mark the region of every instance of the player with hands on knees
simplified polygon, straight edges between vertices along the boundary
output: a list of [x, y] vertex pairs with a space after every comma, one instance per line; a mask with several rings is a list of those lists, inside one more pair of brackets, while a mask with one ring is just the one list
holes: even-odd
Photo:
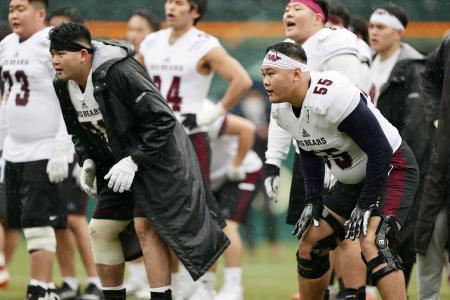
[[[418, 167], [411, 149], [401, 138], [396, 128], [385, 119], [365, 94], [345, 76], [336, 71], [313, 72], [306, 66], [307, 58], [301, 46], [285, 42], [276, 44], [268, 48], [262, 66], [264, 85], [273, 106], [272, 116], [276, 123], [295, 139], [299, 149], [302, 168], [305, 179], [305, 199], [308, 204], [303, 211], [294, 232], [300, 238], [297, 259], [300, 299], [322, 299], [325, 293], [330, 265], [329, 254], [344, 238], [358, 239], [363, 257], [373, 283], [377, 285], [383, 300], [407, 299], [401, 262], [391, 247], [396, 232], [401, 228], [414, 197], [418, 183]], [[324, 194], [325, 163], [337, 181], [328, 194]], [[364, 286], [354, 291], [355, 299], [365, 299]]]

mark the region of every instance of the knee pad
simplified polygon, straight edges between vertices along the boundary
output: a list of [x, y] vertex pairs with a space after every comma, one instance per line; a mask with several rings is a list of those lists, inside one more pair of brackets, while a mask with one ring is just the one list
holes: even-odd
[[[297, 260], [298, 274], [304, 278], [315, 279], [322, 277], [330, 268], [329, 257], [328, 251], [335, 249], [337, 246], [339, 241], [343, 240], [345, 233], [343, 225], [330, 214], [327, 209], [324, 209], [321, 218], [327, 222], [332, 228], [334, 232], [330, 235], [318, 241], [310, 250], [311, 259], [307, 259], [301, 258], [297, 251]], [[326, 253], [322, 252], [326, 251]]]
[[50, 226], [46, 226], [44, 227], [40, 227], [24, 228], [23, 230], [27, 243], [27, 249], [29, 253], [36, 251], [43, 250], [52, 252], [56, 252], [56, 240], [55, 233], [54, 229]]
[[357, 289], [351, 288], [346, 288], [344, 291], [344, 299], [347, 300], [365, 300], [366, 298], [365, 286], [361, 286], [361, 287]]
[[[394, 242], [395, 234], [398, 230], [393, 217], [381, 215], [381, 220], [378, 226], [376, 231], [375, 244], [378, 250], [378, 256], [369, 261], [366, 260], [362, 253], [362, 258], [366, 265], [370, 275], [371, 280], [374, 285], [377, 285], [378, 281], [385, 276], [397, 270], [402, 270], [402, 261], [400, 257], [387, 245]], [[373, 270], [379, 266], [385, 263], [388, 265], [373, 273]]]
[[119, 233], [124, 230], [130, 221], [109, 220], [103, 219], [92, 219], [89, 225], [89, 229], [92, 245], [94, 261], [96, 264], [117, 265], [125, 262], [124, 255], [121, 243], [119, 239]]

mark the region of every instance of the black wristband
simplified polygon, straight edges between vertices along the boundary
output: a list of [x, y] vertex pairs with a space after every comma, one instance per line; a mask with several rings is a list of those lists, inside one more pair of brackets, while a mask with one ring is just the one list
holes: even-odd
[[274, 176], [279, 176], [280, 172], [280, 168], [275, 165], [271, 164], [265, 164], [265, 172], [267, 177]]

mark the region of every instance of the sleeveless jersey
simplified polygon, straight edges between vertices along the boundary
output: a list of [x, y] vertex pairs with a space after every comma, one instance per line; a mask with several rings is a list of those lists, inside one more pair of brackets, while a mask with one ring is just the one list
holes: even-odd
[[[208, 135], [210, 140], [211, 154], [210, 176], [211, 184], [211, 188], [214, 190], [221, 186], [227, 179], [227, 171], [232, 165], [238, 149], [238, 136], [224, 135], [223, 136], [222, 131], [226, 125], [227, 118], [226, 116], [220, 118], [208, 127]], [[246, 155], [242, 163], [242, 166], [246, 173], [252, 173], [257, 171], [262, 168], [263, 164], [261, 160], [253, 150], [249, 150]]]
[[[337, 180], [345, 184], [355, 184], [360, 182], [365, 178], [367, 160], [367, 156], [347, 134], [338, 130], [339, 125], [359, 104], [361, 91], [348, 79], [338, 72], [329, 71], [320, 73], [311, 72], [311, 83], [304, 100], [299, 118], [294, 115], [291, 104], [286, 103], [276, 104], [272, 114], [279, 126], [287, 131], [296, 140], [299, 147], [306, 151], [312, 151], [317, 155], [326, 157], [327, 165], [331, 168], [331, 172]], [[367, 105], [378, 121], [394, 153], [398, 149], [402, 140], [396, 128], [387, 121], [369, 99]]]
[[[202, 110], [203, 100], [207, 97], [213, 76], [213, 72], [207, 75], [200, 74], [197, 70], [197, 63], [212, 49], [220, 46], [219, 41], [214, 37], [193, 27], [189, 31], [179, 38], [172, 44], [168, 43], [172, 29], [166, 29], [148, 35], [141, 44], [140, 51], [144, 58], [145, 65], [150, 76], [159, 88], [161, 93], [166, 99], [178, 120], [182, 120], [181, 114], [190, 113], [197, 113]], [[192, 132], [206, 131], [206, 127]]]
[[[51, 56], [49, 50], [50, 42], [48, 36], [49, 28], [44, 28], [21, 43], [17, 34], [13, 33], [4, 38], [0, 44], [0, 64], [2, 80], [4, 84], [3, 106], [5, 116], [1, 123], [5, 123], [6, 135], [3, 146], [3, 158], [12, 162], [24, 162], [49, 159], [53, 151], [53, 144], [57, 141], [73, 149], [73, 146], [67, 133], [60, 107], [53, 85], [54, 72], [51, 63]], [[73, 151], [69, 151], [69, 160], [73, 161]]]

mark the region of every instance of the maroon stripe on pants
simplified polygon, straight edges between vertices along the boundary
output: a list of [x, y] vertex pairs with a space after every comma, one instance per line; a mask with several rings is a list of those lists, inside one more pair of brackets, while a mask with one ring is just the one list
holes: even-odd
[[397, 218], [399, 209], [401, 206], [402, 200], [404, 196], [406, 177], [408, 174], [408, 164], [402, 152], [400, 147], [393, 155], [391, 161], [391, 165], [392, 169], [388, 177], [388, 181], [385, 195], [384, 204], [382, 208], [383, 213]]
[[210, 158], [209, 156], [210, 154], [207, 133], [203, 132], [199, 132], [201, 133], [196, 133], [189, 135], [191, 142], [192, 143], [197, 156], [201, 171], [208, 183], [210, 182], [209, 171]]
[[255, 187], [255, 189], [251, 191], [245, 190], [239, 190], [239, 196], [236, 208], [232, 216], [231, 215], [231, 220], [235, 221], [240, 223], [243, 218], [247, 212], [251, 202], [255, 197], [257, 192], [256, 187], [258, 181], [262, 179], [264, 175], [263, 169], [262, 168], [257, 171], [252, 173], [247, 173], [245, 179], [241, 182], [244, 183], [253, 184]]

